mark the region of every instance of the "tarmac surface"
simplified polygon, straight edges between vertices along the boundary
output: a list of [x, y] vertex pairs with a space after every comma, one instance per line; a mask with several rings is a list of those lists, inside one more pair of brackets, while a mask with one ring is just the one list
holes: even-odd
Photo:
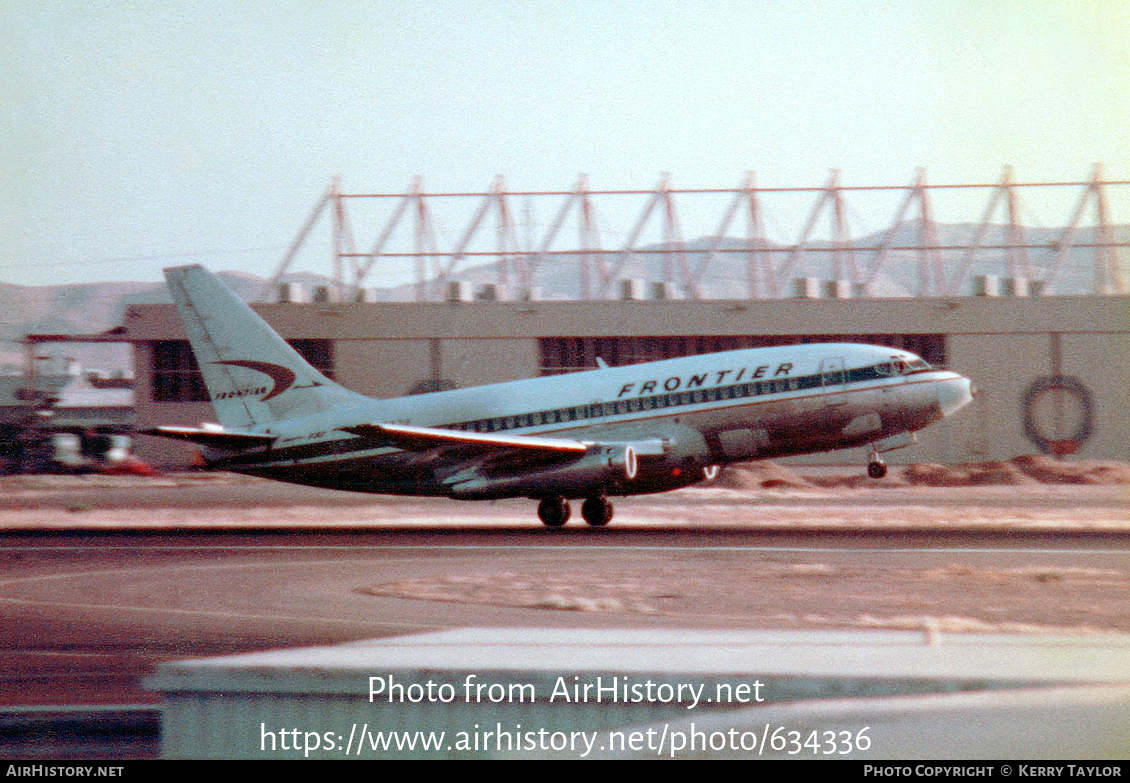
[[927, 635], [1003, 634], [1032, 639], [1059, 637], [1113, 639], [1130, 632], [1130, 494], [1126, 486], [1065, 485], [742, 489], [695, 488], [657, 496], [616, 500], [617, 516], [608, 528], [590, 529], [575, 521], [559, 532], [540, 526], [531, 501], [468, 503], [334, 493], [230, 476], [188, 476], [140, 480], [117, 477], [0, 479], [0, 647], [0, 709], [155, 703], [159, 697], [142, 686], [163, 662], [261, 650], [319, 645], [462, 628], [739, 630], [744, 631], [909, 631]]

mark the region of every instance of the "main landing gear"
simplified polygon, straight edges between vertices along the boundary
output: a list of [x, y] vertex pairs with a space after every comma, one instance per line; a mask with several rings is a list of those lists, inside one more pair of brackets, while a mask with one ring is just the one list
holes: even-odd
[[[552, 528], [562, 527], [569, 519], [571, 515], [571, 509], [567, 500], [559, 495], [542, 499], [538, 507], [538, 516], [545, 525]], [[603, 497], [595, 496], [586, 499], [582, 504], [581, 513], [585, 521], [592, 527], [601, 527], [607, 525], [612, 519], [614, 510], [612, 503]]]
[[585, 500], [582, 505], [582, 516], [589, 525], [593, 527], [601, 527], [607, 525], [612, 519], [614, 510], [612, 503], [603, 497], [590, 497]]
[[543, 498], [539, 504], [537, 513], [542, 522], [548, 527], [555, 528], [563, 526], [571, 516], [571, 509], [567, 500], [559, 496]]
[[873, 479], [882, 479], [887, 473], [887, 467], [877, 453], [873, 451], [867, 469], [868, 475]]

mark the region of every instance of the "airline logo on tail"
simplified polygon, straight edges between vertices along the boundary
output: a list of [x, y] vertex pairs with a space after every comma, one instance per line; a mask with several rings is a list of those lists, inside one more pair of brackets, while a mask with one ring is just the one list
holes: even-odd
[[296, 376], [292, 370], [279, 365], [265, 362], [249, 360], [228, 360], [213, 362], [217, 364], [242, 367], [262, 373], [271, 378], [273, 385], [269, 388], [265, 386], [242, 389], [229, 392], [224, 392], [214, 395], [213, 399], [217, 400], [264, 394], [260, 401], [266, 401], [287, 391], [294, 383]]

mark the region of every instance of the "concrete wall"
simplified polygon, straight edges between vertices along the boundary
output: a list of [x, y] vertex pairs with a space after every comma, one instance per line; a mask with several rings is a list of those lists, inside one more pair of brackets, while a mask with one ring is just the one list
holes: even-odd
[[[1024, 392], [1037, 376], [1049, 374], [1047, 335], [1037, 334], [983, 335], [963, 334], [950, 337], [947, 342], [950, 368], [973, 379], [980, 391], [973, 410], [962, 411], [953, 421], [959, 461], [991, 459], [1002, 459], [1034, 451], [1034, 447], [1023, 435], [1021, 402]], [[931, 438], [931, 430], [921, 436]]]
[[473, 339], [469, 340], [432, 338], [428, 339], [360, 339], [336, 340], [334, 346], [336, 380], [354, 390], [371, 396], [387, 398], [409, 394], [420, 382], [435, 379], [453, 380], [461, 388], [537, 376], [539, 371], [539, 357], [536, 339]]
[[1081, 378], [1092, 392], [1094, 406], [1094, 429], [1090, 439], [1079, 453], [1080, 457], [1104, 458], [1108, 455], [1116, 459], [1130, 460], [1130, 333], [1124, 330], [1120, 333], [1064, 334], [1062, 341], [1063, 370], [1065, 374]]
[[351, 339], [335, 341], [334, 350], [336, 380], [349, 388], [367, 395], [384, 398], [405, 395], [421, 380], [429, 376], [431, 341], [426, 339], [370, 340]]
[[443, 340], [442, 376], [455, 379], [461, 388], [538, 376], [539, 372], [539, 353], [537, 339], [483, 339], [471, 340], [455, 339]]

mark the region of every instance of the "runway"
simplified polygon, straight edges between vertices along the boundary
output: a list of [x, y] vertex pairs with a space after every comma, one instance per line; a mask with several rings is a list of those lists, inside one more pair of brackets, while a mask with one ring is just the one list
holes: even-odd
[[1030, 634], [1130, 632], [1130, 612], [1124, 600], [1130, 581], [1130, 539], [1122, 535], [963, 535], [934, 540], [920, 533], [798, 535], [751, 530], [710, 537], [675, 531], [581, 531], [575, 536], [447, 529], [433, 532], [200, 534], [76, 533], [45, 535], [10, 534], [0, 539], [3, 705], [152, 703], [153, 698], [140, 684], [160, 661], [279, 647], [294, 647], [462, 627], [784, 629], [921, 629], [936, 633], [998, 632]]
[[917, 629], [934, 633], [1101, 634], [1130, 631], [1130, 493], [1120, 486], [1046, 486], [868, 490], [740, 491], [697, 489], [617, 501], [617, 519], [601, 530], [572, 523], [557, 532], [537, 524], [531, 502], [468, 503], [336, 493], [236, 477], [199, 475], [146, 480], [99, 478], [8, 478], [0, 489], [0, 664], [0, 706], [152, 703], [143, 681], [160, 661], [416, 633], [460, 627], [777, 629], [800, 630]]

